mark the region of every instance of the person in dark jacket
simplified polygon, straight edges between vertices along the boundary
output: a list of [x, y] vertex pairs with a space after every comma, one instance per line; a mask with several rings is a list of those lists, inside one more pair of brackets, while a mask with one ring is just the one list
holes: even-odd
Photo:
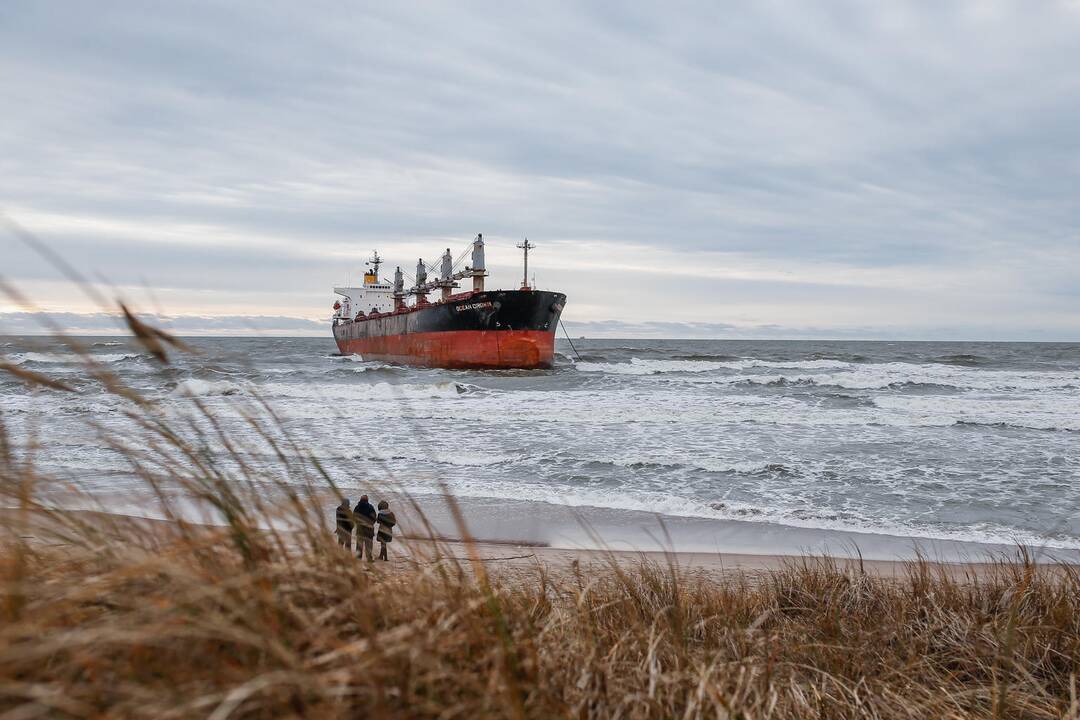
[[366, 548], [367, 559], [373, 562], [373, 540], [377, 515], [376, 510], [370, 503], [367, 495], [363, 495], [354, 509], [354, 516], [357, 532], [357, 557], [362, 560]]
[[389, 510], [389, 505], [387, 500], [379, 501], [377, 518], [378, 524], [378, 529], [377, 538], [380, 544], [380, 553], [379, 558], [384, 561], [388, 560], [387, 546], [392, 540], [392, 530], [396, 523], [396, 518], [393, 512]]
[[350, 502], [347, 498], [343, 498], [341, 503], [336, 509], [336, 532], [339, 545], [343, 546], [351, 551], [353, 526], [352, 513], [350, 509]]

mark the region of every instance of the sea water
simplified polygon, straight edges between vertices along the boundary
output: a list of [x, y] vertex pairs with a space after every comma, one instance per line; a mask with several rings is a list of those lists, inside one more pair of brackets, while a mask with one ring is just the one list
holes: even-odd
[[[257, 446], [258, 439], [239, 411], [256, 395], [266, 400], [301, 446], [313, 452], [341, 487], [356, 494], [375, 483], [388, 483], [415, 495], [448, 491], [496, 516], [502, 508], [566, 506], [584, 514], [647, 513], [708, 528], [706, 521], [748, 522], [773, 534], [813, 530], [1076, 550], [1080, 541], [1080, 344], [809, 341], [597, 340], [559, 341], [555, 368], [549, 371], [456, 371], [402, 367], [338, 354], [331, 340], [318, 338], [192, 339], [198, 354], [176, 356], [167, 369], [120, 338], [86, 340], [95, 358], [134, 387], [181, 413], [197, 399], [211, 408], [231, 436]], [[70, 353], [34, 338], [0, 338], [0, 348], [11, 363], [67, 381], [78, 388], [76, 395], [29, 389], [13, 378], [0, 374], [0, 414], [15, 439], [37, 438], [34, 460], [42, 470], [120, 498], [138, 485], [124, 459], [101, 443], [92, 425], [123, 430], [125, 402], [103, 392]]]

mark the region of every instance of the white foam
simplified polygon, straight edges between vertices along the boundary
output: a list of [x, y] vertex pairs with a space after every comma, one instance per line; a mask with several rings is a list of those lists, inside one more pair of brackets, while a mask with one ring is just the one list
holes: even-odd
[[731, 368], [730, 364], [721, 362], [681, 360], [645, 360], [633, 357], [628, 363], [602, 363], [582, 361], [575, 364], [576, 369], [583, 372], [601, 372], [610, 374], [633, 375], [648, 375], [664, 373], [685, 372], [707, 372]]
[[905, 385], [934, 385], [962, 390], [1027, 391], [1080, 389], [1080, 374], [1069, 371], [1018, 371], [970, 369], [939, 365], [920, 365], [900, 363], [853, 366], [848, 370], [831, 373], [785, 373], [731, 374], [716, 376], [679, 378], [679, 382], [732, 384], [745, 383], [764, 385], [783, 383], [828, 386], [857, 390], [877, 390], [901, 387]]
[[[1056, 540], [1002, 526], [981, 523], [949, 530], [927, 528], [884, 520], [855, 517], [843, 520], [804, 516], [805, 508], [763, 507], [726, 500], [719, 502], [704, 502], [669, 493], [622, 489], [612, 490], [560, 487], [556, 492], [550, 487], [533, 483], [507, 483], [467, 480], [449, 482], [449, 490], [457, 496], [540, 502], [579, 508], [598, 508], [653, 513], [663, 516], [760, 522], [792, 527], [883, 535], [931, 540], [945, 540], [989, 544], [1014, 545], [1018, 543], [1052, 549], [1080, 549], [1080, 540]], [[414, 483], [404, 488], [409, 493], [429, 493], [437, 490], [434, 486]]]
[[141, 356], [137, 353], [109, 353], [80, 355], [72, 353], [50, 353], [27, 352], [13, 354], [10, 361], [17, 366], [27, 362], [59, 364], [80, 364], [90, 361], [101, 363], [112, 363]]
[[962, 396], [883, 396], [874, 399], [874, 404], [880, 408], [902, 414], [921, 425], [952, 425], [958, 423], [989, 425], [1005, 425], [1031, 429], [1080, 431], [1080, 404], [1076, 397], [1061, 393], [1037, 393], [1023, 396], [1006, 398], [982, 395]]
[[328, 358], [335, 361], [356, 362], [356, 363], [369, 362], [358, 354], [350, 354], [346, 355], [329, 355]]
[[591, 461], [629, 468], [654, 466], [672, 468], [692, 468], [708, 472], [750, 474], [779, 468], [782, 464], [776, 462], [728, 461], [694, 456], [687, 452], [686, 457], [677, 458], [660, 455], [645, 455], [623, 454], [617, 456], [590, 458]]
[[612, 363], [578, 362], [574, 364], [578, 371], [628, 375], [649, 375], [669, 373], [702, 373], [726, 370], [743, 370], [758, 367], [769, 368], [812, 369], [845, 368], [851, 367], [850, 363], [832, 360], [782, 361], [771, 361], [748, 358], [730, 361], [641, 359], [633, 356], [629, 362]]
[[[899, 362], [858, 364], [834, 360], [776, 361], [747, 358], [731, 361], [679, 360], [643, 359], [635, 357], [626, 362], [609, 363], [579, 362], [574, 365], [578, 371], [619, 375], [716, 374], [708, 378], [708, 382], [769, 384], [780, 381], [834, 386], [851, 389], [882, 389], [905, 384], [918, 384], [951, 386], [959, 388], [1009, 390], [1033, 390], [1080, 387], [1080, 373], [1073, 371], [1047, 370], [1001, 370], [963, 367], [931, 363], [920, 364]], [[733, 375], [728, 371], [745, 371], [755, 369], [796, 370], [831, 370], [835, 372], [811, 374], [779, 372], [766, 372], [749, 375]]]
[[[260, 392], [269, 398], [304, 399], [318, 400], [322, 403], [331, 403], [350, 414], [354, 412], [364, 412], [364, 402], [459, 398], [479, 390], [478, 386], [450, 381], [426, 384], [406, 383], [340, 384], [327, 385], [308, 383], [265, 383], [259, 386]], [[378, 409], [379, 413], [386, 413], [385, 406]]]
[[137, 353], [104, 353], [102, 354], [93, 354], [86, 356], [90, 359], [96, 362], [103, 363], [112, 363], [119, 362], [124, 360], [142, 357]]
[[521, 457], [502, 454], [493, 454], [475, 453], [441, 450], [436, 450], [426, 453], [415, 451], [386, 451], [361, 454], [357, 459], [362, 459], [385, 463], [408, 463], [419, 466], [433, 463], [464, 467], [489, 467], [513, 462]]
[[243, 388], [238, 384], [228, 381], [209, 381], [192, 378], [180, 382], [171, 394], [175, 397], [197, 397], [237, 395], [243, 392]]
[[369, 371], [390, 370], [394, 370], [398, 369], [397, 367], [383, 363], [373, 363], [367, 364], [352, 368], [352, 371], [356, 373], [361, 373]]

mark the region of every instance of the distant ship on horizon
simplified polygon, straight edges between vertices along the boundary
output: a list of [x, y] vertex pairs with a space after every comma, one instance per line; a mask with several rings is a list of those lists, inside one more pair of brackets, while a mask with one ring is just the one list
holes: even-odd
[[[483, 235], [479, 233], [471, 244], [471, 263], [460, 270], [455, 270], [469, 255], [469, 247], [455, 260], [447, 248], [440, 261], [438, 280], [427, 281], [428, 272], [436, 269], [419, 259], [413, 284], [405, 288], [405, 275], [398, 265], [392, 284], [380, 280], [379, 269], [383, 262], [376, 250], [358, 287], [334, 287], [334, 292], [342, 298], [333, 304], [332, 332], [341, 354], [359, 354], [366, 359], [417, 366], [466, 369], [542, 369], [552, 367], [554, 360], [554, 336], [567, 297], [562, 293], [536, 290], [528, 281], [528, 252], [535, 247], [526, 240], [517, 247], [524, 250], [524, 276], [518, 290], [485, 290], [486, 272]], [[471, 278], [472, 290], [454, 294], [458, 279]], [[426, 296], [437, 289], [441, 296], [431, 303]], [[411, 306], [406, 300], [416, 298]]]

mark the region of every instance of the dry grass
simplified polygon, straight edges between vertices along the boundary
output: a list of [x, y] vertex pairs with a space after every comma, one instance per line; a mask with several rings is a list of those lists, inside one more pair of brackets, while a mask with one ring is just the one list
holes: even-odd
[[[32, 438], [11, 438], [0, 424], [0, 480], [8, 505], [22, 509], [3, 516], [8, 531], [0, 558], [0, 718], [71, 717], [349, 718], [353, 717], [806, 718], [1080, 718], [1080, 577], [1073, 568], [1038, 568], [1022, 554], [989, 572], [957, 579], [915, 562], [904, 580], [880, 578], [816, 558], [759, 579], [736, 576], [723, 583], [651, 563], [628, 569], [614, 561], [551, 576], [539, 565], [526, 580], [487, 574], [483, 564], [433, 558], [393, 567], [363, 565], [337, 548], [327, 525], [326, 491], [334, 488], [316, 460], [294, 445], [269, 408], [251, 405], [248, 420], [276, 455], [276, 470], [269, 476], [203, 406], [180, 418], [136, 394], [105, 369], [88, 364], [87, 375], [127, 403], [130, 428], [122, 434], [100, 427], [100, 438], [126, 455], [132, 472], [168, 509], [178, 492], [214, 507], [221, 529], [115, 522], [54, 510], [47, 499], [56, 481], [38, 474], [27, 454]], [[138, 327], [135, 336], [165, 357], [170, 338]], [[20, 377], [44, 394], [69, 391], [23, 370]]]

